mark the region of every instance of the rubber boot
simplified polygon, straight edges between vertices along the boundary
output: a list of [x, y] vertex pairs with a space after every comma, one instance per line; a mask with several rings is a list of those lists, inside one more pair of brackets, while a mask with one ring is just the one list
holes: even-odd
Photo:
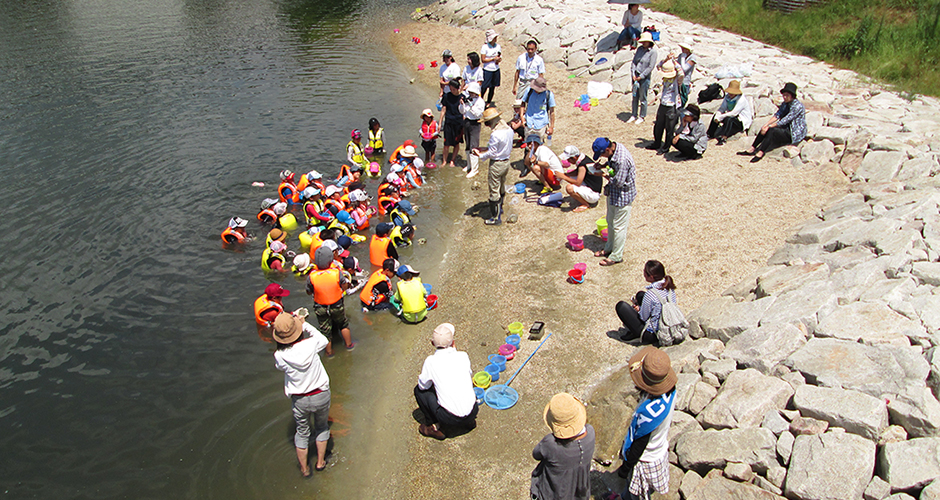
[[479, 157], [475, 155], [469, 155], [469, 161], [467, 178], [471, 178], [477, 175], [479, 170]]
[[502, 213], [501, 208], [501, 203], [497, 202], [490, 201], [489, 203], [492, 215], [493, 215], [491, 219], [487, 219], [483, 222], [487, 225], [497, 225], [501, 224], [501, 217]]

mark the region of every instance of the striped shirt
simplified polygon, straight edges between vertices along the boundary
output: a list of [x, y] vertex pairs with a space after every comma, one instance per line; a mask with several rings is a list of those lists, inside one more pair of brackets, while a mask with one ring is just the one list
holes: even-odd
[[631, 204], [637, 195], [635, 184], [635, 164], [631, 154], [627, 151], [626, 146], [615, 142], [615, 149], [607, 164], [614, 170], [614, 176], [610, 179], [605, 188], [605, 193], [608, 198], [608, 203], [614, 206], [623, 207]]
[[797, 144], [803, 140], [807, 134], [807, 127], [805, 117], [805, 109], [800, 101], [795, 99], [789, 103], [789, 108], [786, 103], [782, 103], [775, 115], [778, 119], [777, 126], [782, 127], [788, 127], [791, 136], [792, 144]]

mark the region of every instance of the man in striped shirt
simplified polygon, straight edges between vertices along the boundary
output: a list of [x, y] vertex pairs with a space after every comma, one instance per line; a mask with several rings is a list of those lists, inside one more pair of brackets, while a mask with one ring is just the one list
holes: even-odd
[[604, 157], [608, 158], [607, 166], [610, 178], [604, 192], [608, 198], [606, 219], [608, 224], [608, 237], [604, 250], [595, 253], [595, 257], [604, 257], [599, 264], [603, 266], [609, 266], [622, 262], [632, 203], [636, 196], [635, 177], [635, 164], [631, 154], [627, 150], [625, 145], [612, 142], [608, 138], [598, 137], [593, 144], [594, 160]]

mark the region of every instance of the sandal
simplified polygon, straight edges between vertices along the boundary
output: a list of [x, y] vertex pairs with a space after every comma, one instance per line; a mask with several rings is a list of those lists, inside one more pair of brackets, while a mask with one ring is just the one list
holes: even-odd
[[602, 259], [599, 264], [602, 266], [612, 266], [616, 264], [618, 264], [623, 261], [614, 261], [610, 259], [606, 258]]
[[315, 467], [315, 470], [319, 472], [320, 472], [324, 471], [327, 467], [327, 463], [323, 463], [325, 464], [321, 467]]
[[741, 151], [737, 152], [737, 155], [744, 156], [754, 156], [755, 154], [755, 152], [751, 152], [744, 150], [746, 151]]
[[607, 257], [609, 254], [609, 252], [605, 252], [604, 250], [601, 250], [594, 253], [595, 258], [596, 257]]
[[572, 212], [577, 213], [585, 211], [589, 209], [589, 207], [584, 205], [579, 205], [579, 206], [573, 209]]

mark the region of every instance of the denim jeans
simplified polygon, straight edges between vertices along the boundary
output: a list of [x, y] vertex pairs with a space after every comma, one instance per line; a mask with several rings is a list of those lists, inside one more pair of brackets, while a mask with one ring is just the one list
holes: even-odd
[[650, 78], [648, 77], [638, 81], [634, 81], [632, 91], [633, 96], [632, 107], [632, 114], [634, 117], [645, 118], [647, 114], [647, 99], [650, 83]]

